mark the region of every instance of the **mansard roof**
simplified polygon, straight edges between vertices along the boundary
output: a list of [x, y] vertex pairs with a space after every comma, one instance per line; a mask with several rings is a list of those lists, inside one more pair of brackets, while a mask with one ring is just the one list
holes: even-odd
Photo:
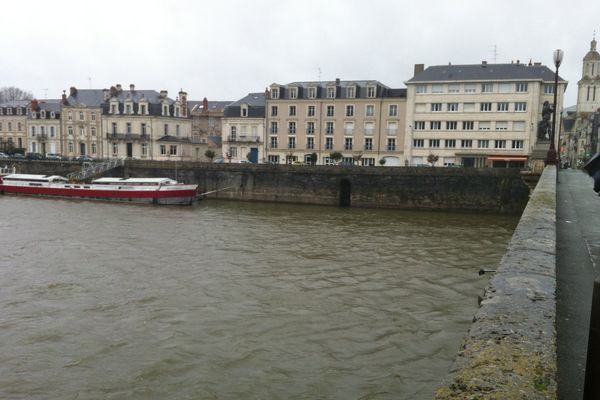
[[77, 89], [75, 94], [67, 96], [68, 106], [85, 107], [100, 107], [104, 100], [104, 93], [102, 89]]
[[[223, 112], [224, 108], [234, 102], [232, 101], [208, 101], [208, 112]], [[203, 101], [188, 101], [188, 109], [192, 112], [203, 112]]]
[[240, 117], [241, 113], [241, 109], [244, 105], [248, 107], [248, 113], [247, 118], [265, 118], [265, 112], [266, 98], [265, 93], [249, 93], [248, 95], [241, 99], [225, 107], [224, 112], [224, 117]]
[[353, 99], [359, 98], [367, 98], [367, 87], [376, 87], [376, 98], [384, 97], [388, 98], [401, 97], [406, 97], [406, 89], [402, 88], [398, 89], [394, 89], [376, 80], [348, 80], [344, 81], [337, 79], [333, 81], [308, 81], [294, 82], [283, 85], [273, 83], [270, 88], [276, 87], [280, 88], [279, 99], [291, 100], [290, 93], [290, 89], [294, 88], [298, 88], [295, 99], [309, 99], [307, 89], [312, 87], [316, 88], [315, 98], [327, 98], [327, 88], [335, 86], [337, 90], [335, 99], [344, 99], [348, 98], [346, 88], [350, 87], [354, 87], [355, 91]]
[[[485, 81], [510, 80], [543, 81], [553, 82], [555, 72], [547, 67], [537, 63], [533, 65], [528, 65], [519, 63], [503, 64], [489, 64], [485, 62], [481, 64], [461, 65], [448, 65], [430, 66], [407, 81], [407, 83], [434, 82]], [[559, 77], [560, 82], [565, 82], [560, 76]]]

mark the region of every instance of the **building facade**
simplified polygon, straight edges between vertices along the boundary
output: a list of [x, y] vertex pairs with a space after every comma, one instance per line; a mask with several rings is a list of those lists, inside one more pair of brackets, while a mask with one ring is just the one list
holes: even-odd
[[189, 102], [189, 106], [192, 123], [192, 136], [191, 140], [193, 147], [193, 157], [194, 161], [209, 161], [205, 154], [209, 149], [215, 153], [215, 157], [222, 158], [222, 120], [224, 116], [224, 111], [226, 106], [232, 103], [231, 101], [209, 101], [205, 98], [201, 101]]
[[85, 89], [79, 90], [75, 87], [71, 87], [68, 97], [64, 92], [62, 96], [60, 117], [61, 137], [61, 152], [64, 157], [74, 158], [82, 155], [86, 155], [96, 158], [103, 158], [105, 141], [102, 132], [102, 113], [103, 91], [95, 89]]
[[[407, 97], [405, 153], [407, 164], [412, 166], [432, 164], [448, 166], [483, 167], [527, 167], [538, 139], [549, 140], [548, 105], [553, 104], [555, 72], [539, 63], [526, 65], [518, 62], [510, 64], [490, 64], [483, 62], [478, 65], [454, 65], [432, 66], [426, 69], [420, 64], [416, 65], [414, 77], [407, 82]], [[567, 82], [559, 78], [557, 104], [559, 109], [556, 114], [560, 116], [562, 101]]]
[[265, 149], [264, 145], [265, 131], [265, 93], [250, 93], [245, 97], [225, 107], [222, 123], [222, 153], [224, 158], [231, 162], [242, 162], [249, 161], [254, 163], [265, 162]]
[[28, 107], [27, 118], [26, 122], [28, 135], [28, 152], [39, 153], [44, 155], [49, 153], [54, 154], [63, 154], [62, 144], [60, 138], [61, 126], [60, 122], [61, 108], [61, 100], [39, 100], [33, 99]]
[[0, 151], [5, 152], [25, 152], [28, 148], [26, 124], [27, 114], [27, 108], [30, 101], [24, 101], [18, 100], [0, 104]]
[[406, 99], [406, 89], [392, 89], [377, 81], [336, 81], [308, 82], [297, 82], [284, 85], [272, 84], [267, 92], [265, 125], [267, 129], [266, 148], [267, 161], [273, 163], [285, 163], [290, 164], [296, 162], [326, 164], [332, 164], [340, 161], [330, 157], [335, 153], [341, 153], [341, 162], [364, 165], [401, 165], [402, 161]]

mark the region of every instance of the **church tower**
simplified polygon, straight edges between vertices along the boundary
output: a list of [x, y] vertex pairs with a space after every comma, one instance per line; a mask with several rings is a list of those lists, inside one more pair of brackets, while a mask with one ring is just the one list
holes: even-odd
[[600, 109], [600, 55], [596, 49], [597, 41], [596, 43], [595, 34], [591, 44], [590, 50], [583, 59], [582, 79], [578, 83], [577, 113], [591, 113]]

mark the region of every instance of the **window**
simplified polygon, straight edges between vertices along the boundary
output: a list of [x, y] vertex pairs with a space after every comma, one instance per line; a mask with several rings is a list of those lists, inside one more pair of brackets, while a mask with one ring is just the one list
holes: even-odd
[[163, 104], [162, 109], [162, 115], [165, 116], [169, 116], [169, 108], [167, 104]]
[[273, 121], [271, 122], [270, 133], [273, 134], [277, 134], [278, 132], [278, 122]]
[[36, 133], [36, 128], [37, 127], [33, 126], [31, 128], [31, 136], [34, 137], [35, 137]]
[[125, 107], [125, 113], [129, 115], [132, 114], [132, 108], [131, 104], [126, 104]]
[[489, 140], [478, 140], [478, 148], [489, 148]]
[[441, 130], [441, 121], [431, 121], [430, 124], [430, 129], [433, 130]]
[[512, 89], [512, 85], [509, 83], [499, 83], [498, 86], [498, 92], [501, 93], [510, 93]]
[[461, 148], [472, 148], [473, 141], [469, 139], [465, 139], [461, 140]]
[[475, 93], [476, 91], [476, 84], [465, 84], [465, 93]]
[[271, 106], [271, 116], [278, 116], [278, 106]]
[[512, 140], [512, 149], [523, 149], [524, 145], [524, 141], [522, 140]]
[[131, 124], [132, 123], [128, 122], [126, 124], [126, 132], [127, 134], [131, 134]]
[[456, 146], [456, 140], [454, 139], [446, 139], [445, 142], [445, 147], [448, 148], [455, 148]]
[[[73, 133], [73, 128], [72, 126], [68, 126], [67, 131], [68, 131], [68, 135], [71, 135], [72, 137]], [[112, 123], [115, 125], [117, 124]], [[10, 130], [10, 127], [9, 128]]]
[[314, 137], [307, 137], [307, 149], [314, 149]]
[[474, 122], [472, 121], [463, 121], [462, 124], [462, 129], [465, 130], [473, 130], [474, 128]]
[[364, 146], [364, 150], [372, 150], [373, 148], [373, 139], [371, 138], [365, 138]]
[[278, 164], [279, 164], [280, 159], [279, 155], [268, 155], [268, 159], [269, 163]]
[[68, 149], [69, 153], [73, 153], [74, 151], [74, 144], [73, 142], [69, 142], [68, 145]]
[[241, 105], [240, 111], [241, 109], [241, 113], [240, 116], [243, 117], [247, 117], [248, 115], [248, 107], [244, 105], [242, 107]]
[[347, 98], [355, 98], [355, 87], [353, 86], [348, 86], [346, 89], [346, 94]]
[[18, 122], [17, 125], [17, 131], [21, 132], [22, 131], [22, 127], [21, 122]]
[[463, 111], [466, 112], [474, 112], [475, 110], [475, 103], [464, 103], [463, 106]]
[[364, 134], [367, 136], [372, 136], [374, 133], [375, 128], [374, 127], [374, 123], [372, 122], [365, 122], [365, 130]]
[[316, 87], [309, 87], [308, 90], [308, 98], [312, 99], [316, 98], [316, 94], [317, 92]]
[[346, 105], [346, 117], [353, 117], [354, 115], [354, 105]]
[[[52, 126], [50, 128], [50, 137], [55, 137], [55, 128], [56, 127]], [[1, 126], [0, 124], [0, 128], [1, 130]], [[95, 131], [96, 130], [92, 131], [95, 132]]]
[[493, 90], [493, 83], [487, 82], [489, 83], [482, 83], [481, 88], [481, 92], [484, 93], [491, 93]]
[[376, 96], [376, 87], [374, 86], [367, 86], [367, 98], [375, 98]]
[[499, 130], [508, 130], [508, 122], [506, 121], [496, 121], [495, 125], [495, 129], [498, 131]]
[[484, 103], [481, 103], [480, 106], [480, 111], [485, 112], [492, 111], [492, 103], [488, 102]]
[[68, 120], [71, 121], [72, 121], [73, 117], [72, 119], [72, 112], [69, 111], [67, 115]]
[[325, 146], [326, 150], [332, 150], [333, 148], [333, 138], [327, 136]]
[[332, 122], [326, 122], [326, 134], [328, 134], [330, 135], [334, 133], [334, 123]]
[[176, 126], [176, 136], [180, 136], [180, 126], [178, 123]]
[[450, 112], [457, 112], [458, 110], [458, 103], [448, 103], [447, 106], [447, 110]]
[[388, 116], [395, 117], [398, 115], [398, 106], [396, 105], [390, 105], [389, 108]]
[[146, 106], [147, 105], [143, 104], [141, 105], [140, 106], [140, 114], [145, 115], [147, 114], [146, 110], [147, 110]]
[[395, 136], [397, 133], [397, 123], [395, 122], [388, 122], [387, 133], [390, 136]]
[[334, 87], [328, 87], [327, 90], [327, 98], [335, 98], [336, 96], [336, 88]]
[[45, 135], [46, 131], [45, 133], [45, 128], [44, 126], [40, 126], [40, 133], [42, 136]]
[[141, 132], [142, 136], [145, 136], [147, 133], [147, 127], [146, 123], [141, 123]]
[[417, 85], [416, 88], [416, 93], [418, 94], [422, 94], [427, 93], [427, 86], [425, 85]]
[[432, 93], [443, 93], [443, 85], [441, 84], [433, 84], [432, 87]]
[[[90, 130], [91, 131], [91, 135], [95, 137], [96, 135], [96, 129], [95, 127], [91, 127]], [[51, 127], [51, 130], [53, 134], [53, 127]]]
[[290, 105], [289, 108], [289, 116], [296, 116], [296, 106], [294, 105]]
[[278, 138], [275, 136], [271, 137], [270, 138], [270, 148], [272, 149], [276, 149], [278, 146]]
[[[235, 126], [231, 126], [230, 129], [230, 136], [232, 140], [234, 140], [236, 139], [237, 131], [237, 127]], [[167, 127], [167, 125], [164, 126]]]
[[414, 124], [414, 129], [417, 130], [425, 130], [425, 121], [415, 121]]
[[527, 111], [527, 103], [525, 102], [516, 102], [515, 104], [514, 102], [515, 111], [518, 112], [523, 112]]
[[141, 155], [143, 156], [147, 156], [148, 153], [147, 148], [148, 150], [147, 142], [146, 144], [145, 142], [141, 144]]
[[233, 157], [237, 157], [237, 147], [230, 147], [229, 150], [229, 156], [233, 158]]
[[329, 117], [333, 117], [334, 115], [335, 109], [334, 105], [327, 105], [326, 110], [326, 115]]
[[374, 105], [366, 105], [366, 115], [367, 117], [371, 117], [374, 116]]
[[479, 130], [484, 130], [486, 131], [491, 129], [491, 122], [489, 121], [480, 121], [478, 125]]
[[387, 141], [387, 150], [390, 151], [395, 151], [396, 149], [396, 139], [394, 138], [388, 138]]
[[177, 145], [170, 145], [170, 149], [169, 154], [172, 155], [177, 155]]
[[298, 93], [298, 89], [296, 88], [290, 88], [289, 93], [289, 98], [292, 99], [297, 99]]
[[516, 84], [516, 92], [520, 92], [520, 93], [529, 91], [528, 90], [528, 83], [524, 82], [521, 82]]
[[457, 130], [458, 122], [456, 121], [447, 121], [446, 124], [446, 129], [449, 130]]
[[513, 130], [516, 131], [525, 131], [525, 121], [514, 121], [513, 124]]
[[272, 88], [271, 91], [271, 98], [274, 99], [278, 99], [279, 97], [279, 88]]
[[313, 105], [309, 105], [307, 111], [308, 109], [307, 113], [308, 117], [314, 117], [315, 115], [315, 106]]
[[296, 122], [289, 122], [288, 125], [288, 133], [291, 134], [296, 134]]
[[374, 166], [375, 164], [375, 158], [361, 158], [361, 165], [364, 166]]
[[506, 148], [506, 140], [495, 140], [494, 143], [494, 148], [497, 149], [502, 149]]
[[459, 93], [460, 91], [460, 85], [458, 84], [448, 84], [448, 92], [451, 93]]
[[[118, 153], [118, 143], [114, 142], [112, 145], [113, 155], [117, 155]], [[162, 145], [161, 148], [161, 154], [166, 154], [162, 152], [164, 145]]]
[[423, 148], [424, 146], [424, 139], [414, 139], [413, 142], [413, 147], [418, 148]]
[[554, 84], [544, 84], [544, 94], [554, 94]]
[[353, 138], [345, 138], [344, 149], [345, 150], [352, 150], [353, 146]]
[[354, 122], [345, 122], [344, 129], [344, 134], [347, 135], [353, 135], [354, 131]]
[[97, 152], [97, 148], [96, 143], [92, 143], [91, 146], [91, 150], [92, 154], [96, 154]]
[[[167, 128], [169, 128], [168, 124], [164, 124], [164, 135], [168, 135], [169, 133], [169, 129]], [[232, 128], [235, 129], [235, 127]]]
[[288, 149], [295, 149], [296, 147], [296, 138], [295, 136], [291, 136], [289, 137], [288, 138]]
[[91, 112], [91, 120], [94, 121], [96, 120], [96, 114], [95, 112]]
[[440, 140], [438, 139], [430, 139], [429, 142], [429, 146], [432, 148], [440, 148]]
[[307, 134], [312, 135], [316, 134], [315, 133], [315, 122], [307, 122]]
[[509, 103], [507, 102], [501, 102], [497, 103], [497, 111], [502, 112], [503, 112], [509, 111]]
[[431, 106], [431, 111], [433, 112], [437, 112], [442, 111], [442, 104], [440, 103], [432, 103]]

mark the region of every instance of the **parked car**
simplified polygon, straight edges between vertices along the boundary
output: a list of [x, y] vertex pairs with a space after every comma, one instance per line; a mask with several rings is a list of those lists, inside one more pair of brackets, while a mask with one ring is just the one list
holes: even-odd
[[25, 157], [25, 159], [30, 160], [44, 160], [44, 156], [42, 154], [35, 152], [29, 152]]
[[59, 161], [63, 160], [63, 159], [62, 155], [54, 153], [47, 153], [46, 155], [46, 159], [48, 160], [52, 160]]
[[213, 161], [213, 163], [224, 163], [225, 161], [225, 159], [221, 157], [219, 158], [215, 158]]
[[11, 158], [8, 155], [2, 152], [0, 152], [0, 159], [6, 159]]
[[14, 159], [25, 159], [25, 156], [23, 154], [19, 153], [15, 153], [10, 156], [10, 157]]
[[252, 162], [247, 160], [239, 160], [239, 163], [246, 164], [252, 164]]
[[93, 162], [94, 160], [93, 158], [87, 155], [80, 155], [74, 160], [82, 163], [83, 162]]

